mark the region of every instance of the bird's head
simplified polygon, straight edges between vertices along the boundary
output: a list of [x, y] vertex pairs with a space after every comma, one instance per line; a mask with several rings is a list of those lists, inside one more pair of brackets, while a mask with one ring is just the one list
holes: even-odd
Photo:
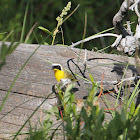
[[57, 71], [58, 70], [62, 70], [63, 72], [63, 68], [62, 65], [58, 64], [53, 64], [52, 66], [52, 70]]

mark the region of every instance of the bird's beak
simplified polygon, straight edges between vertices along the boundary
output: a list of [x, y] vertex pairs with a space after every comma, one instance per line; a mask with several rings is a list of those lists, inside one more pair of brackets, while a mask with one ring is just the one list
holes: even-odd
[[57, 70], [54, 65], [53, 67], [52, 65], [52, 70], [55, 70], [53, 71]]
[[55, 69], [52, 70], [57, 71], [58, 69], [53, 68]]

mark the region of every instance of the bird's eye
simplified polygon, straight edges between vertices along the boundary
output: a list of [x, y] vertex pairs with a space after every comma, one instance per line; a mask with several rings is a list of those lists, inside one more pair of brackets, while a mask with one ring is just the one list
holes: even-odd
[[57, 66], [53, 66], [53, 69], [56, 69], [61, 70], [61, 68], [58, 64]]
[[57, 66], [57, 69], [61, 70], [61, 67], [59, 66]]

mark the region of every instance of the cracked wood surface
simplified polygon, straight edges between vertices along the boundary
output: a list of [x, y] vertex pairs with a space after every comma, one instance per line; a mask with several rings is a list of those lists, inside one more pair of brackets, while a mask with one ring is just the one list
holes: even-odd
[[[4, 107], [0, 113], [0, 139], [10, 139], [9, 135], [10, 136], [17, 132], [25, 122], [31, 114], [40, 104], [52, 91], [52, 86], [57, 83], [54, 77], [53, 72], [51, 68], [51, 64], [46, 61], [50, 61], [53, 63], [58, 63], [62, 64], [67, 69], [67, 62], [70, 58], [74, 58], [73, 60], [78, 63], [78, 64], [83, 71], [83, 61], [85, 54], [85, 50], [75, 49], [71, 50], [63, 46], [49, 46], [41, 45], [40, 47], [27, 64], [16, 81], [4, 105]], [[134, 58], [123, 56], [110, 54], [91, 52], [93, 51], [87, 51], [87, 59], [92, 59], [91, 61], [87, 61], [87, 69], [85, 75], [89, 80], [89, 73], [93, 75], [95, 81], [101, 81], [102, 75], [104, 71], [104, 77], [103, 81], [117, 81], [122, 80], [123, 74], [125, 79], [133, 76], [137, 74], [135, 67], [135, 62]], [[9, 56], [7, 57], [6, 64], [0, 72], [0, 106], [5, 97], [7, 92], [15, 77], [24, 63], [32, 53], [39, 45], [29, 44], [20, 44], [16, 50]], [[31, 119], [31, 125], [34, 126], [37, 122], [45, 120], [45, 115], [44, 110], [48, 110], [55, 104], [56, 100], [54, 93], [39, 109]], [[88, 89], [90, 90], [92, 88], [92, 84], [87, 83], [79, 77], [77, 77], [81, 86], [77, 86], [78, 90], [75, 94], [77, 99], [83, 99], [83, 97], [88, 95]], [[105, 97], [110, 101], [112, 109], [114, 107], [114, 103], [116, 100], [115, 96], [111, 93]], [[104, 82], [103, 86], [105, 91], [114, 89], [114, 84], [107, 84]], [[70, 66], [72, 70], [80, 75], [74, 64], [71, 63]], [[106, 106], [103, 102], [103, 98], [101, 95], [101, 102], [98, 103], [101, 108], [106, 108]], [[29, 124], [28, 122], [21, 132], [28, 132], [29, 128]], [[111, 119], [111, 115], [107, 115], [105, 119], [109, 120]], [[80, 58], [78, 61], [76, 53], [79, 54]], [[130, 64], [126, 71], [127, 61]], [[134, 86], [130, 87], [130, 91], [133, 91]], [[24, 136], [19, 136], [19, 139], [23, 139]], [[2, 42], [0, 42], [1, 47]], [[126, 72], [124, 76], [124, 71]], [[134, 83], [132, 81], [131, 85]], [[5, 43], [9, 44], [8, 42]]]

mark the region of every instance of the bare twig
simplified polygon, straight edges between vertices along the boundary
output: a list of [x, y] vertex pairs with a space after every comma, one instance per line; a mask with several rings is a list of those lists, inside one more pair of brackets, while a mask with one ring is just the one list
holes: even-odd
[[123, 19], [126, 17], [127, 13], [128, 10], [130, 5], [134, 3], [134, 1], [133, 0], [129, 0], [129, 2], [128, 4], [128, 0], [124, 0], [124, 1], [121, 6], [120, 9], [114, 17], [113, 20], [113, 24], [116, 30], [117, 34], [122, 34], [123, 36], [124, 37], [128, 35], [129, 35], [129, 34], [125, 28], [124, 27], [122, 23]]
[[85, 48], [85, 54], [83, 64], [86, 64], [87, 58], [87, 50]]
[[140, 1], [140, 0], [135, 0], [135, 3], [130, 6], [129, 9], [133, 11], [135, 10], [136, 15], [140, 18], [140, 15], [138, 11], [138, 4]]
[[[135, 7], [135, 12], [138, 17], [139, 19], [140, 17], [140, 15], [138, 9], [138, 3]], [[138, 1], [139, 1], [140, 0], [138, 0]]]
[[135, 1], [134, 4], [133, 4], [128, 8], [133, 11], [134, 11], [136, 5], [138, 5], [138, 4], [140, 1], [140, 0], [133, 0]]
[[115, 41], [111, 46], [112, 47], [118, 46], [122, 38], [122, 35], [118, 35], [118, 36]]
[[127, 30], [130, 35], [133, 36], [133, 32], [131, 30], [130, 21], [126, 21], [127, 23]]
[[[113, 43], [112, 47], [117, 46], [117, 49], [120, 51], [124, 51], [124, 53], [129, 53], [127, 54], [132, 55], [135, 51], [136, 47], [136, 43], [139, 44], [139, 40], [138, 40], [140, 37], [140, 28], [139, 23], [140, 23], [139, 19], [140, 15], [138, 11], [138, 4], [140, 1], [140, 0], [124, 0], [124, 1], [121, 6], [119, 11], [118, 12], [114, 17], [113, 20], [113, 24], [117, 32], [117, 34], [120, 34], [121, 36], [117, 38], [115, 42]], [[127, 11], [131, 9], [133, 12], [135, 8], [135, 13], [137, 14], [138, 18], [138, 23], [136, 29], [134, 37], [133, 34], [131, 30], [130, 23], [130, 21], [127, 21], [127, 28], [126, 30], [122, 24], [122, 20], [123, 21], [127, 14]]]
[[137, 24], [135, 33], [134, 37], [138, 40], [140, 37], [140, 18], [138, 18], [138, 24]]
[[[122, 81], [118, 83], [118, 81], [103, 81], [103, 84], [106, 85], [111, 85], [120, 84], [127, 81], [134, 81], [136, 79], [140, 79], [140, 76], [135, 76], [137, 77], [132, 77], [120, 80]], [[86, 82], [86, 81], [83, 83], [88, 84], [92, 84], [92, 82]], [[102, 81], [97, 81], [97, 84], [101, 84]]]
[[26, 37], [25, 42], [26, 44], [31, 34], [38, 23], [37, 21], [32, 27]]
[[82, 43], [87, 42], [94, 39], [101, 37], [108, 36], [118, 37], [118, 35], [117, 34], [109, 33], [104, 33], [106, 34], [94, 35], [92, 36], [84, 39], [75, 43], [74, 43], [71, 45], [69, 46], [72, 48]]

